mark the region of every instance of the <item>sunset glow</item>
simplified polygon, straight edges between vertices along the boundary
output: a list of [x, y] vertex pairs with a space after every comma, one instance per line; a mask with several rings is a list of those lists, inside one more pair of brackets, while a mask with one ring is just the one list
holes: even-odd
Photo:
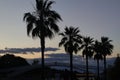
[[[102, 36], [106, 36], [113, 40], [112, 44], [114, 45], [114, 48], [112, 56], [116, 56], [118, 52], [119, 54], [120, 52], [120, 35], [119, 37], [120, 31], [120, 0], [77, 0], [56, 0], [56, 4], [53, 5], [53, 9], [55, 9], [61, 16], [63, 20], [63, 22], [58, 23], [60, 27], [60, 30], [63, 31], [63, 28], [66, 26], [72, 26], [79, 27], [81, 35], [90, 36], [96, 39], [100, 40], [101, 35]], [[23, 48], [40, 47], [40, 43], [39, 39], [32, 39], [32, 38], [27, 36], [26, 31], [26, 24], [27, 23], [23, 22], [23, 17], [24, 13], [34, 11], [35, 1], [33, 0], [1, 0], [0, 3], [0, 48], [1, 50], [6, 48]], [[59, 41], [60, 43], [61, 36], [60, 38], [57, 34], [55, 37], [56, 38], [50, 39], [52, 40], [46, 39], [46, 47], [52, 47], [59, 48], [58, 45]], [[36, 53], [32, 54], [17, 54], [15, 55], [21, 56], [25, 58], [36, 58], [40, 57], [40, 53]], [[62, 51], [55, 52], [58, 53], [65, 53], [64, 50], [60, 50]], [[79, 53], [80, 55], [82, 54], [80, 53]]]

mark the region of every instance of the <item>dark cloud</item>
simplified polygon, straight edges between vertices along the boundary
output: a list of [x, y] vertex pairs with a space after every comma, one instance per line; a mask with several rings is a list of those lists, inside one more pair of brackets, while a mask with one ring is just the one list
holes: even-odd
[[[37, 47], [39, 48], [7, 48], [4, 50], [0, 50], [0, 53], [23, 53], [24, 54], [37, 52], [41, 52], [41, 48]], [[47, 51], [56, 51], [60, 49], [56, 48], [53, 48], [49, 47], [45, 49], [45, 53]]]

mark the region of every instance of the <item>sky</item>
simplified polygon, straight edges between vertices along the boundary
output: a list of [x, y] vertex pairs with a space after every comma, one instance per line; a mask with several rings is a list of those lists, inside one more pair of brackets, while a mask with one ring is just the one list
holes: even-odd
[[[110, 38], [109, 39], [113, 40], [112, 44], [114, 45], [113, 55], [115, 56], [118, 53], [120, 53], [120, 0], [56, 0], [54, 1], [57, 3], [53, 4], [52, 9], [56, 10], [61, 16], [63, 20], [64, 21], [59, 22], [58, 24], [60, 28], [60, 29], [62, 32], [65, 26], [70, 26], [79, 27], [80, 31], [80, 34], [86, 36], [90, 36], [94, 38], [96, 40], [100, 40], [101, 36], [105, 36]], [[38, 39], [32, 39], [32, 38], [27, 36], [26, 29], [26, 24], [23, 20], [24, 13], [31, 12], [35, 11], [34, 10], [35, 4], [35, 0], [0, 0], [0, 49], [11, 48], [23, 48], [40, 47], [40, 40]], [[60, 38], [57, 34], [53, 40], [46, 39], [46, 47], [52, 47], [59, 48], [58, 45], [59, 41], [60, 43], [61, 36]], [[64, 52], [64, 50], [61, 51]]]

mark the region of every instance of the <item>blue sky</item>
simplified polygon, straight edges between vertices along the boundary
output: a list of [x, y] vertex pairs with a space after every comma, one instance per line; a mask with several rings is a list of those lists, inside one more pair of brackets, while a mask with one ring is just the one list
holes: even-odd
[[[62, 31], [65, 26], [72, 26], [79, 27], [80, 30], [82, 35], [89, 36], [99, 40], [101, 36], [106, 36], [113, 40], [112, 44], [114, 45], [114, 53], [120, 53], [120, 11], [120, 0], [56, 0], [56, 2], [57, 3], [53, 4], [53, 9], [57, 11], [61, 16], [63, 20], [62, 22], [58, 23], [60, 27], [61, 31]], [[23, 15], [25, 14], [23, 13], [35, 11], [34, 10], [33, 6], [35, 6], [35, 0], [0, 0], [0, 49], [4, 49], [5, 47], [12, 48], [18, 48], [35, 47], [39, 47], [40, 44], [39, 39], [37, 39], [33, 40], [32, 38], [28, 37], [27, 38], [26, 29], [26, 24], [27, 23], [23, 22]], [[55, 38], [51, 40], [47, 39], [46, 42], [46, 46], [49, 47], [58, 47], [58, 42], [59, 42], [61, 38], [57, 36]]]

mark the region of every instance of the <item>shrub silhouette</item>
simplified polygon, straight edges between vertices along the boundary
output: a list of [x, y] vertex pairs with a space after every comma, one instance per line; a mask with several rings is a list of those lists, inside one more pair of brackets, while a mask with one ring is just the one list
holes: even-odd
[[6, 68], [17, 67], [22, 66], [29, 65], [27, 61], [23, 58], [15, 56], [11, 54], [7, 54], [0, 57], [0, 68]]

